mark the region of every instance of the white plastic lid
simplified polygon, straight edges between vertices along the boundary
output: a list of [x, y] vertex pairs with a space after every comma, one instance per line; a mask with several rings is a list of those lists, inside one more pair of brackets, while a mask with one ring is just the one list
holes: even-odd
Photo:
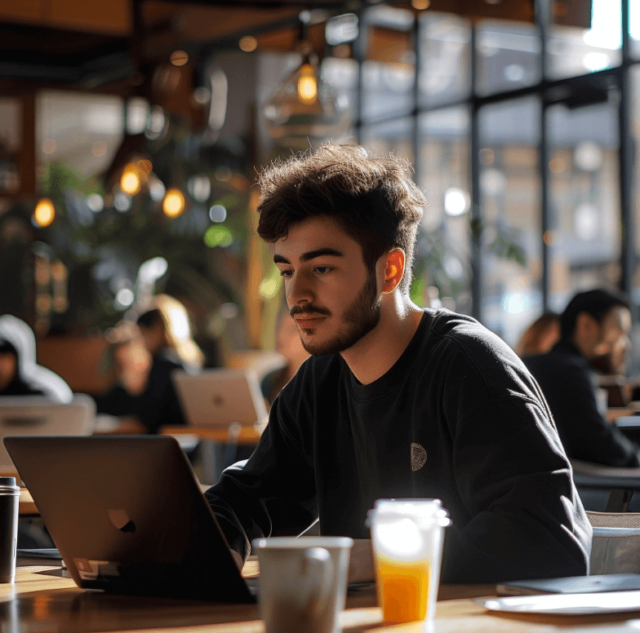
[[433, 523], [445, 527], [451, 524], [447, 510], [442, 507], [442, 503], [440, 499], [417, 498], [415, 499], [380, 499], [375, 501], [374, 508], [368, 512], [368, 517], [369, 521], [377, 517], [390, 519], [393, 517], [408, 517], [413, 519], [420, 524]]

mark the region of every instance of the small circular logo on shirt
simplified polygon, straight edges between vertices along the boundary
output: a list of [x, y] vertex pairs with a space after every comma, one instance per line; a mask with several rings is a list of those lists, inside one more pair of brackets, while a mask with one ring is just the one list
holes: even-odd
[[426, 464], [427, 458], [427, 453], [424, 447], [417, 443], [411, 443], [411, 465], [412, 471], [416, 472], [422, 468]]

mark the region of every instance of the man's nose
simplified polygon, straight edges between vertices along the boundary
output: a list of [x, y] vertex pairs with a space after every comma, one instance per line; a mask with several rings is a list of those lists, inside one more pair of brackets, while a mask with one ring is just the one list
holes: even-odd
[[307, 279], [302, 274], [294, 274], [290, 279], [287, 285], [287, 300], [290, 305], [296, 305], [302, 303], [310, 303], [313, 299], [313, 293], [310, 285]]

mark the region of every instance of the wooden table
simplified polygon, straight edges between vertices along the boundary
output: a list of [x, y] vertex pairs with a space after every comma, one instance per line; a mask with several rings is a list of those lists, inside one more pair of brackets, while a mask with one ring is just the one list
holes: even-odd
[[257, 427], [252, 425], [244, 426], [238, 426], [235, 430], [224, 427], [199, 427], [187, 425], [189, 426], [166, 426], [161, 428], [160, 433], [164, 435], [194, 435], [201, 439], [208, 440], [219, 443], [227, 443], [232, 439], [237, 445], [257, 445], [262, 433], [264, 427]]
[[226, 460], [216, 447], [233, 446], [248, 446], [255, 447], [258, 443], [266, 425], [242, 425], [236, 424], [228, 427], [199, 427], [190, 425], [180, 426], [165, 426], [160, 429], [160, 433], [164, 435], [173, 435], [179, 442], [181, 437], [194, 437], [200, 440], [201, 445], [200, 456], [202, 469], [201, 474], [202, 480], [213, 485], [217, 480]]
[[25, 488], [21, 488], [20, 492], [19, 509], [19, 516], [38, 516], [39, 512], [29, 491]]
[[[194, 601], [145, 598], [110, 595], [79, 590], [70, 578], [60, 577], [60, 570], [50, 567], [24, 567], [18, 569], [16, 585], [0, 584], [0, 624], [2, 631], [58, 633], [78, 633], [140, 630], [171, 633], [182, 631], [190, 633], [264, 633], [256, 605], [225, 605]], [[568, 633], [590, 631], [601, 633], [637, 632], [640, 628], [640, 613], [588, 617], [496, 615], [475, 604], [471, 598], [492, 595], [493, 585], [442, 586], [437, 609], [435, 633]], [[381, 620], [381, 610], [376, 607], [373, 588], [367, 588], [348, 595], [347, 608], [340, 617], [344, 633], [363, 633], [370, 630], [379, 633], [424, 633], [420, 623], [390, 626], [384, 626]], [[243, 573], [248, 576], [257, 574], [257, 565], [249, 560]]]

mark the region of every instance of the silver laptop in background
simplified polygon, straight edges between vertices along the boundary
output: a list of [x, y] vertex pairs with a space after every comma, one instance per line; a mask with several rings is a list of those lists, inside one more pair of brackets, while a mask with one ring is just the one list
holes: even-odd
[[15, 471], [15, 467], [2, 441], [5, 437], [16, 436], [35, 436], [48, 435], [84, 436], [93, 434], [95, 425], [96, 413], [96, 406], [94, 401], [90, 396], [83, 394], [75, 394], [71, 403], [58, 403], [42, 396], [5, 396], [0, 399], [0, 472], [7, 472]]
[[234, 424], [245, 426], [266, 424], [268, 413], [255, 370], [247, 369], [243, 370], [229, 369], [208, 369], [194, 375], [183, 371], [176, 371], [171, 374], [187, 421], [190, 426], [209, 428], [228, 428]]

